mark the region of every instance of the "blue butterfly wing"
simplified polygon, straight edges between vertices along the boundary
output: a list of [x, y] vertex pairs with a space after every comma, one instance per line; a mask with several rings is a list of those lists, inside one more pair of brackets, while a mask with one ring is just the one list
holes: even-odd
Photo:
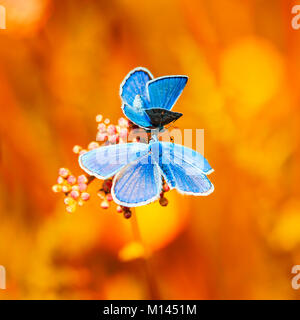
[[171, 110], [173, 106], [176, 102], [184, 88], [187, 82], [188, 78], [187, 76], [165, 76], [149, 81], [147, 85], [147, 89], [150, 101], [151, 108], [163, 108], [169, 110]]
[[122, 107], [123, 112], [127, 118], [137, 125], [144, 128], [148, 128], [152, 126], [152, 125], [148, 116], [145, 111], [141, 110], [137, 110], [133, 108], [128, 105], [124, 104]]
[[[203, 169], [208, 170], [204, 163], [200, 165], [197, 161], [191, 161], [190, 156], [190, 151], [186, 153], [182, 150], [186, 147], [169, 143], [159, 142], [153, 151], [152, 147], [152, 153], [156, 154], [155, 158], [157, 159], [163, 175], [165, 179], [171, 188], [175, 188], [182, 193], [198, 195], [207, 195], [213, 192], [214, 188], [212, 184], [206, 176]], [[212, 172], [211, 166], [208, 172]], [[202, 159], [201, 155], [198, 153], [201, 157], [197, 156], [197, 157]]]
[[114, 175], [129, 163], [138, 159], [142, 157], [148, 153], [149, 145], [142, 143], [130, 143], [126, 144], [118, 144], [100, 147], [87, 152], [79, 156], [79, 163], [82, 169], [90, 175], [92, 175], [100, 179], [106, 179]]
[[173, 143], [172, 143], [167, 142], [163, 143], [163, 148], [164, 154], [170, 154], [177, 163], [186, 162], [194, 166], [200, 170], [203, 174], [208, 175], [214, 171], [210, 165], [205, 157], [196, 151], [190, 148], [180, 145]]
[[146, 84], [153, 78], [152, 74], [146, 68], [139, 67], [132, 70], [125, 78], [121, 84], [120, 89], [120, 95], [122, 99], [123, 103], [133, 107], [135, 98], [139, 95], [145, 103], [148, 99], [146, 88]]
[[151, 160], [151, 155], [146, 155], [123, 168], [114, 178], [112, 189], [112, 195], [115, 202], [123, 206], [130, 207], [134, 207], [144, 205], [153, 201], [159, 198], [162, 186], [162, 182], [160, 170], [157, 164]]

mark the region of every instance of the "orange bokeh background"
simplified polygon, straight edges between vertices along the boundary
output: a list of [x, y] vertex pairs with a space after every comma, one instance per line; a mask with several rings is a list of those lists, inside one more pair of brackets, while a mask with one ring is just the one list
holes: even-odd
[[[300, 291], [291, 289], [292, 266], [300, 263], [300, 233], [299, 164], [300, 32], [291, 28], [293, 1], [279, 0], [154, 0], [150, 1], [122, 0], [65, 0], [1, 0], [7, 11], [7, 30], [0, 30], [0, 148], [0, 265], [6, 266], [7, 290], [0, 290], [0, 299], [146, 299], [154, 296], [164, 299], [299, 299]], [[154, 75], [185, 74], [189, 76], [189, 82], [173, 110], [185, 113], [176, 124], [179, 128], [205, 128], [205, 155], [215, 171], [210, 177], [215, 186], [215, 192], [207, 197], [182, 196], [174, 190], [167, 194], [169, 205], [163, 208], [157, 203], [136, 209], [136, 220], [125, 220], [113, 207], [106, 211], [100, 209], [100, 200], [96, 195], [98, 182], [93, 183], [92, 200], [72, 214], [65, 212], [62, 196], [52, 193], [51, 186], [55, 183], [58, 168], [65, 165], [78, 175], [82, 172], [71, 149], [75, 144], [86, 145], [94, 139], [96, 131], [95, 116], [100, 113], [115, 123], [122, 114], [118, 92], [120, 83], [126, 74], [136, 66], [148, 67]], [[136, 221], [143, 244], [136, 242]]]

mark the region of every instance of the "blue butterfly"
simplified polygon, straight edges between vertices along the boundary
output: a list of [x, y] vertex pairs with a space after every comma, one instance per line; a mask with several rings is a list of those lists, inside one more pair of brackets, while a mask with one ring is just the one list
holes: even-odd
[[173, 76], [165, 76], [154, 79], [150, 71], [141, 67], [139, 67], [132, 70], [125, 78], [121, 84], [120, 89], [120, 95], [123, 102], [122, 109], [127, 118], [140, 127], [147, 129], [152, 129], [157, 128], [160, 130], [166, 125], [176, 120], [182, 116], [182, 113], [170, 111], [182, 92], [188, 80], [188, 77], [179, 75]]
[[[87, 173], [100, 179], [107, 179], [114, 176], [111, 192], [115, 202], [126, 207], [134, 207], [147, 204], [158, 199], [162, 190], [162, 183], [163, 177], [171, 189], [176, 188], [180, 193], [205, 196], [213, 192], [214, 186], [207, 177], [213, 170], [206, 159], [199, 153], [189, 148], [173, 143], [159, 141], [155, 134], [149, 143], [128, 143], [105, 146], [92, 150], [79, 156], [79, 164]], [[143, 68], [136, 68], [125, 79], [122, 84], [120, 93], [123, 101], [123, 111], [131, 121], [144, 128], [161, 128], [173, 117], [161, 112], [165, 110], [169, 111], [177, 100], [187, 81], [187, 76], [177, 76], [163, 77], [152, 80], [150, 72]], [[156, 118], [147, 110], [160, 109], [152, 111], [158, 115], [156, 122], [152, 119]]]
[[111, 193], [115, 202], [122, 206], [131, 207], [139, 206], [147, 204], [158, 199], [162, 190], [162, 176], [165, 180], [171, 189], [176, 188], [180, 193], [193, 195], [206, 196], [213, 192], [214, 188], [212, 184], [206, 176], [213, 171], [207, 160], [200, 154], [189, 148], [169, 142], [161, 142], [154, 138], [149, 144], [143, 143], [136, 143], [118, 144], [100, 147], [83, 154], [79, 158], [79, 163], [82, 169], [89, 174], [101, 179], [107, 179], [114, 176]]

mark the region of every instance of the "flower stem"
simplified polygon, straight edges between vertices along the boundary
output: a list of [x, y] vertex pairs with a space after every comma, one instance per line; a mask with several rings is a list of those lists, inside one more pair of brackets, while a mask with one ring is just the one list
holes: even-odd
[[140, 229], [139, 227], [137, 218], [136, 213], [132, 208], [132, 217], [130, 218], [132, 227], [133, 234], [135, 241], [141, 243], [144, 248], [145, 252], [145, 254], [142, 261], [144, 266], [145, 275], [148, 285], [149, 291], [149, 295], [151, 300], [160, 300], [158, 288], [155, 279], [154, 274], [149, 258], [149, 253], [142, 239]]
[[95, 176], [90, 176], [90, 174], [87, 178], [88, 180], [87, 185], [89, 185], [95, 178]]

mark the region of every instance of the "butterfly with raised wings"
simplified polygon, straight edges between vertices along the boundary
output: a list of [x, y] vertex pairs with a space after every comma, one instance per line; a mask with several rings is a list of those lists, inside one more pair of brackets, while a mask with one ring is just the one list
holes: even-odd
[[[80, 155], [79, 164], [87, 173], [100, 179], [107, 179], [114, 176], [111, 192], [115, 202], [126, 207], [134, 207], [147, 204], [158, 199], [162, 190], [162, 180], [165, 179], [171, 189], [176, 188], [180, 193], [194, 195], [205, 196], [213, 192], [214, 186], [207, 177], [213, 170], [206, 159], [199, 153], [189, 148], [173, 143], [159, 141], [155, 134], [149, 144], [141, 142], [118, 144], [101, 147]], [[187, 76], [167, 76], [154, 79], [150, 72], [144, 68], [136, 68], [127, 75], [121, 85], [120, 94], [123, 103], [122, 108], [125, 115], [134, 123], [146, 129], [162, 129], [165, 125], [178, 119], [182, 114], [170, 111], [179, 97], [187, 82]]]
[[140, 67], [133, 70], [126, 76], [121, 85], [120, 90], [120, 95], [123, 103], [122, 105], [122, 109], [127, 118], [137, 125], [146, 129], [152, 129], [156, 128], [161, 129], [166, 125], [178, 119], [182, 116], [182, 113], [170, 111], [176, 102], [184, 88], [188, 80], [187, 76], [178, 75], [174, 76], [165, 76], [153, 79], [153, 77], [149, 70]]

